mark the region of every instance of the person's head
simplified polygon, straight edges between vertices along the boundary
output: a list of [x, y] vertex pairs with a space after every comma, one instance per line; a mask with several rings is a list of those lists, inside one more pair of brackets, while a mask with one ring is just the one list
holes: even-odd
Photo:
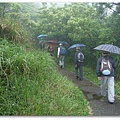
[[59, 46], [62, 46], [62, 43], [60, 43]]
[[76, 47], [76, 51], [80, 51], [80, 47]]
[[109, 54], [109, 52], [105, 51], [103, 51], [102, 54], [103, 57], [107, 57]]

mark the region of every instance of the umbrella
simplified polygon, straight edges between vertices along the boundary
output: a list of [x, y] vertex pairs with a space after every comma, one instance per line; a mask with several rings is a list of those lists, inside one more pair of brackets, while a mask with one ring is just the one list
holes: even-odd
[[37, 37], [38, 39], [44, 37], [48, 36], [46, 35], [48, 34], [42, 34]]
[[104, 51], [116, 54], [120, 54], [120, 48], [114, 45], [110, 44], [104, 44], [100, 45], [94, 48], [95, 50]]
[[81, 47], [87, 46], [83, 44], [75, 44], [73, 45], [68, 48], [68, 50], [72, 48]]
[[58, 41], [58, 43], [62, 43], [63, 44], [68, 45], [68, 43], [64, 41]]
[[48, 40], [47, 43], [49, 44], [50, 43], [54, 44], [57, 43], [53, 40]]

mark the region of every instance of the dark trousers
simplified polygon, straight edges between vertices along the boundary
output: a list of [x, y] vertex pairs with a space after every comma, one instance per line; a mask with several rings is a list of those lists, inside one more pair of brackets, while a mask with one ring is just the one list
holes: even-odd
[[83, 62], [79, 63], [77, 63], [77, 66], [75, 68], [75, 75], [80, 77], [79, 78], [79, 79], [83, 79]]

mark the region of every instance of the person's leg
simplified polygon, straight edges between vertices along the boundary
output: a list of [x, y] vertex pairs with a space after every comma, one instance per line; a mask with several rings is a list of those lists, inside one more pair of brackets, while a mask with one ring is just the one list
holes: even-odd
[[78, 64], [75, 68], [75, 73], [76, 79], [80, 78], [78, 76]]
[[64, 60], [65, 56], [62, 56], [62, 68], [64, 68]]
[[40, 43], [40, 48], [42, 51], [42, 47]]
[[100, 92], [101, 96], [106, 96], [106, 84], [108, 77], [104, 76], [103, 76], [101, 82]]
[[80, 78], [78, 79], [83, 80], [83, 67], [81, 62], [79, 69], [80, 73]]
[[108, 80], [108, 101], [112, 103], [113, 103], [115, 99], [114, 98], [115, 94], [114, 89], [114, 77], [109, 77]]
[[59, 66], [62, 67], [62, 56], [60, 54], [59, 61]]
[[43, 43], [41, 46], [42, 52], [44, 50]]

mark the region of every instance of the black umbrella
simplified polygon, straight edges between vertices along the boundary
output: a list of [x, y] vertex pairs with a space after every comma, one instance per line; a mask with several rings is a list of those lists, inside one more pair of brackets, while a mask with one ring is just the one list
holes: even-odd
[[108, 53], [120, 54], [120, 48], [114, 45], [110, 44], [104, 44], [100, 45], [94, 48], [96, 50], [110, 52]]

